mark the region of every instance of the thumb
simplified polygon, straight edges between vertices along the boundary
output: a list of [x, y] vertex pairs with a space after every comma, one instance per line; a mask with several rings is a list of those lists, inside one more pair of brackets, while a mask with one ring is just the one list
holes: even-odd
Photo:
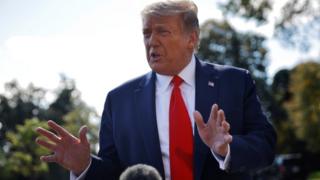
[[79, 131], [79, 134], [80, 142], [84, 144], [89, 144], [88, 140], [87, 139], [86, 135], [88, 131], [87, 125], [86, 127], [85, 125], [81, 127]]
[[195, 111], [193, 114], [195, 119], [196, 124], [199, 130], [200, 130], [206, 127], [206, 125], [204, 121], [203, 120], [202, 116], [199, 111]]

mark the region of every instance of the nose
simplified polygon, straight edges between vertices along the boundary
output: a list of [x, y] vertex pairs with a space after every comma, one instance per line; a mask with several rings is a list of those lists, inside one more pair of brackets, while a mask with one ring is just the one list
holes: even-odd
[[159, 40], [156, 34], [155, 33], [151, 33], [149, 37], [147, 38], [146, 39], [146, 45], [150, 47], [155, 47], [159, 46]]

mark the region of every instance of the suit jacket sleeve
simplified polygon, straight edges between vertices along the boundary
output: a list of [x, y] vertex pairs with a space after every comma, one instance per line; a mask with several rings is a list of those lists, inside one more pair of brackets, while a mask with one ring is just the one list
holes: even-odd
[[112, 100], [111, 93], [109, 93], [106, 100], [103, 113], [100, 127], [99, 142], [100, 147], [99, 151], [98, 156], [92, 156], [92, 162], [86, 175], [86, 179], [118, 179], [120, 174], [122, 171], [120, 167], [118, 158], [115, 146], [113, 135], [112, 108], [111, 102]]
[[229, 171], [234, 172], [248, 171], [263, 167], [269, 165], [273, 162], [275, 151], [276, 138], [276, 134], [273, 127], [268, 121], [265, 115], [263, 114], [259, 100], [256, 94], [256, 90], [254, 82], [247, 70], [245, 74], [244, 83], [245, 85], [243, 93], [243, 110], [242, 117], [233, 117], [243, 120], [243, 128], [240, 130], [243, 132], [233, 134], [233, 140], [230, 145], [231, 155], [231, 159], [229, 169]]

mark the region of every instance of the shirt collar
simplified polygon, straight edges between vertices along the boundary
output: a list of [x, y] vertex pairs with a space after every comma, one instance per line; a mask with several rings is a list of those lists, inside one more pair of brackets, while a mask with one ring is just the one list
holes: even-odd
[[[195, 57], [193, 54], [191, 60], [189, 63], [178, 75], [179, 75], [179, 77], [183, 79], [185, 84], [194, 88], [195, 86], [195, 70], [196, 62]], [[156, 74], [156, 87], [159, 93], [167, 90], [170, 86], [170, 83], [173, 77], [173, 76], [162, 75], [157, 73]]]

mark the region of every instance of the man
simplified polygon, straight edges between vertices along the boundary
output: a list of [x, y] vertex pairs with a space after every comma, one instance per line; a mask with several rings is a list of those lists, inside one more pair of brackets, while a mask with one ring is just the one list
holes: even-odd
[[232, 67], [203, 63], [193, 55], [194, 50], [197, 46], [199, 37], [199, 25], [197, 17], [197, 6], [191, 1], [166, 1], [152, 4], [146, 7], [142, 12], [144, 42], [146, 49], [147, 60], [152, 72], [130, 81], [110, 91], [107, 97], [102, 117], [100, 131], [100, 149], [98, 157], [90, 156], [89, 144], [86, 138], [87, 127], [81, 127], [78, 139], [52, 121], [48, 122], [49, 126], [56, 131], [57, 135], [41, 128], [36, 129], [39, 133], [47, 137], [50, 141], [36, 140], [39, 144], [51, 150], [55, 154], [41, 157], [45, 162], [56, 162], [71, 171], [74, 177], [92, 179], [117, 179], [123, 170], [132, 165], [140, 163], [150, 165], [156, 168], [164, 179], [250, 179], [249, 172], [258, 168], [264, 167], [272, 163], [274, 156], [274, 149], [276, 138], [274, 130], [263, 114], [256, 94], [255, 87], [248, 71]]

